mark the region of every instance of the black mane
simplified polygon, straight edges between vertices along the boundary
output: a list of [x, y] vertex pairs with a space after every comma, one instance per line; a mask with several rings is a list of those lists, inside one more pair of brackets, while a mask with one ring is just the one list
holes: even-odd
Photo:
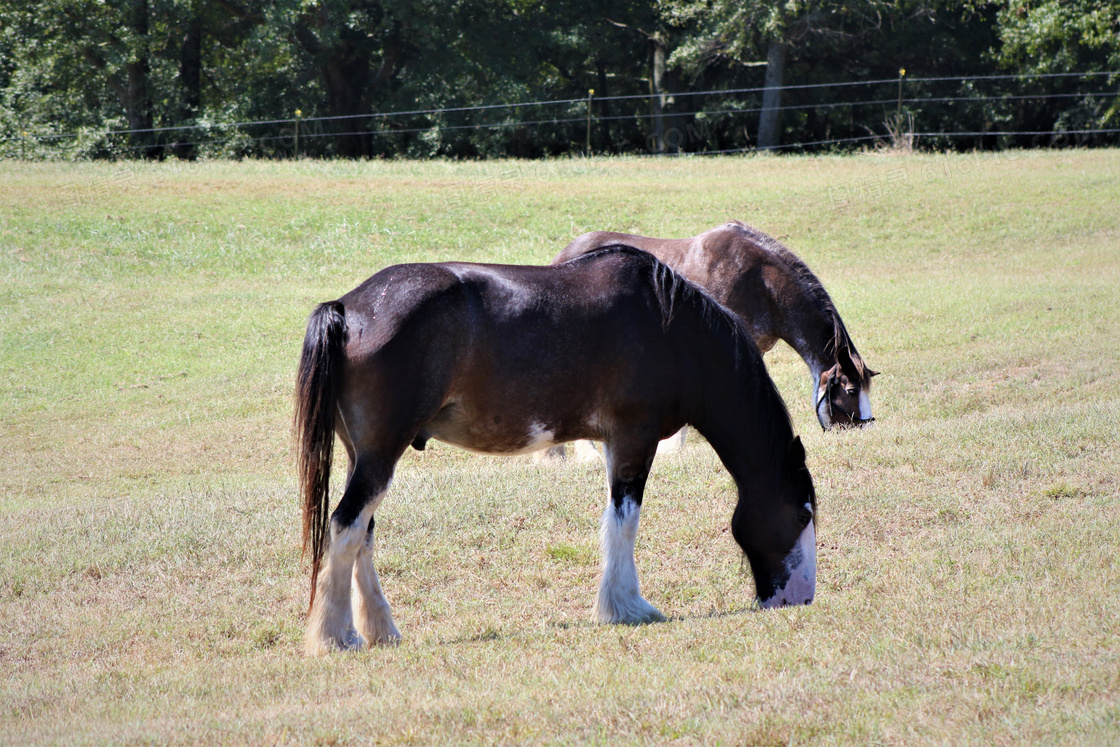
[[820, 280], [800, 258], [779, 241], [755, 228], [737, 220], [730, 223], [746, 234], [750, 240], [776, 257], [789, 269], [807, 295], [824, 315], [831, 320], [833, 327], [833, 334], [831, 342], [831, 354], [839, 357], [841, 350], [847, 350], [854, 366], [862, 388], [870, 385], [868, 371], [833, 302]]

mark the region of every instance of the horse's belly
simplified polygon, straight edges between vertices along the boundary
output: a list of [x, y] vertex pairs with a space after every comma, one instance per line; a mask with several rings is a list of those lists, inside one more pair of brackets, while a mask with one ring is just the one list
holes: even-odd
[[467, 450], [485, 453], [514, 455], [534, 452], [570, 440], [559, 438], [559, 428], [546, 422], [544, 418], [513, 417], [494, 412], [469, 414], [460, 407], [452, 406], [443, 410], [438, 417], [424, 427], [422, 434]]

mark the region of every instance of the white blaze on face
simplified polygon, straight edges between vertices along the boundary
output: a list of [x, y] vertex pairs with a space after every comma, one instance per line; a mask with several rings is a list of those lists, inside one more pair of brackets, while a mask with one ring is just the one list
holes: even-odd
[[872, 412], [869, 398], [866, 392], [861, 389], [859, 396], [859, 407], [861, 420], [870, 420], [872, 417]]
[[813, 601], [815, 590], [816, 550], [814, 521], [810, 520], [787, 557], [785, 563], [789, 578], [784, 587], [776, 590], [773, 596], [766, 600], [761, 600], [761, 608], [773, 608], [782, 606], [807, 604]]

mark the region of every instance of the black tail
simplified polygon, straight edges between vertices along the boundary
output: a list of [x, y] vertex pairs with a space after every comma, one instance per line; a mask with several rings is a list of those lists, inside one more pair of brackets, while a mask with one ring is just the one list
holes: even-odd
[[328, 530], [329, 486], [336, 422], [340, 364], [346, 337], [346, 323], [343, 306], [336, 301], [319, 305], [310, 316], [297, 375], [294, 430], [296, 440], [299, 478], [303, 510], [303, 551], [305, 556], [310, 542], [312, 561], [310, 604], [314, 602], [317, 579]]

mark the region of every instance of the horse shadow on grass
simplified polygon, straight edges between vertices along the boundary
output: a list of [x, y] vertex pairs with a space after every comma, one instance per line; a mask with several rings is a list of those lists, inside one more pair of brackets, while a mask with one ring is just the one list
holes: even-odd
[[[670, 616], [661, 621], [632, 624], [618, 623], [608, 626], [592, 620], [560, 620], [547, 623], [547, 628], [555, 630], [589, 630], [604, 627], [612, 627], [626, 629], [694, 621], [735, 618], [762, 611], [756, 599], [752, 605], [720, 611], [712, 611], [707, 613]], [[503, 632], [489, 627], [476, 634], [458, 636], [439, 640], [438, 644], [442, 646], [468, 645], [495, 642], [504, 642], [528, 638], [528, 631], [515, 631]]]

